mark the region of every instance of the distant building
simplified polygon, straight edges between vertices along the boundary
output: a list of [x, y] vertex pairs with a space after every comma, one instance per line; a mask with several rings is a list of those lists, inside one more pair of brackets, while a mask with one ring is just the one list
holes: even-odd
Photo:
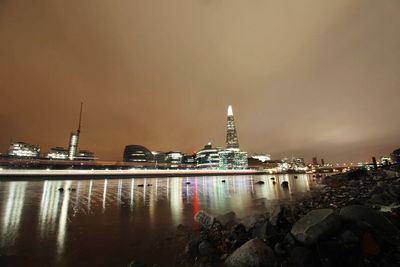
[[227, 126], [226, 145], [226, 149], [218, 152], [220, 161], [219, 162], [219, 169], [246, 169], [248, 166], [247, 153], [240, 150], [237, 133], [233, 113], [232, 106], [228, 106], [227, 117]]
[[383, 156], [382, 156], [379, 161], [381, 166], [384, 166], [392, 164], [392, 160], [391, 157]]
[[221, 150], [218, 148], [212, 147], [212, 143], [208, 143], [208, 144], [204, 146], [204, 148], [196, 153], [196, 159], [195, 157], [197, 168], [202, 169], [217, 169], [219, 168], [219, 164], [220, 158], [218, 152]]
[[391, 158], [393, 163], [396, 164], [400, 164], [400, 148], [395, 150], [391, 153]]
[[170, 164], [170, 168], [178, 168], [182, 162], [183, 154], [181, 152], [177, 151], [171, 151], [167, 153], [166, 154], [166, 162]]
[[156, 163], [165, 163], [166, 161], [166, 154], [165, 152], [157, 151], [152, 151], [153, 158]]
[[75, 159], [78, 160], [94, 160], [95, 158], [94, 153], [90, 151], [86, 150], [81, 150], [76, 154]]
[[264, 163], [265, 162], [270, 161], [271, 159], [271, 155], [267, 154], [256, 154], [252, 156], [251, 157], [251, 158], [256, 159]]
[[8, 156], [12, 157], [31, 158], [39, 158], [40, 154], [40, 148], [37, 146], [30, 144], [22, 142], [18, 142], [14, 143], [11, 143], [8, 150]]
[[155, 159], [151, 151], [145, 147], [140, 145], [127, 145], [124, 150], [123, 156], [123, 160], [127, 162], [151, 162]]
[[321, 159], [321, 166], [325, 166], [325, 162], [324, 159]]
[[193, 166], [196, 162], [195, 157], [195, 155], [189, 154], [191, 155], [187, 154], [184, 154], [182, 158], [182, 163], [185, 164], [193, 164]]
[[184, 154], [182, 158], [182, 164], [184, 164], [186, 169], [192, 169], [196, 167], [196, 162], [195, 155], [191, 154]]
[[82, 107], [83, 105], [81, 102], [80, 110], [80, 114], [78, 127], [77, 131], [73, 132], [71, 132], [70, 137], [68, 151], [68, 157], [70, 160], [74, 160], [75, 157], [77, 152], [78, 152], [78, 146], [81, 128], [82, 111]]
[[69, 159], [69, 155], [68, 150], [62, 147], [54, 147], [50, 149], [50, 151], [45, 154], [45, 158], [47, 159], [58, 160], [65, 160]]
[[239, 150], [226, 149], [219, 152], [219, 169], [227, 170], [228, 169], [246, 169], [248, 166], [247, 153]]
[[313, 157], [312, 160], [312, 165], [317, 166], [318, 165], [318, 161], [317, 157]]
[[239, 145], [237, 133], [233, 114], [233, 110], [231, 105], [228, 106], [227, 117], [227, 124], [226, 143], [226, 148], [229, 149], [239, 149]]

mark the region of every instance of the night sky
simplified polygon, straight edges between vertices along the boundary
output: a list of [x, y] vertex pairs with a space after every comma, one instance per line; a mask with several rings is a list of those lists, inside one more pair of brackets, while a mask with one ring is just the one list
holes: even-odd
[[225, 146], [226, 107], [232, 103], [241, 148], [251, 153], [271, 153], [274, 158], [294, 155], [310, 161], [314, 154], [330, 163], [370, 160], [371, 156], [387, 155], [400, 145], [399, 99], [400, 95], [400, 0], [323, 1], [211, 0], [133, 0], [129, 1], [105, 0], [32, 1], [2, 0], [0, 6], [0, 150], [5, 153], [11, 140], [39, 144], [44, 152], [54, 145], [67, 147], [70, 131], [77, 129], [80, 102], [84, 101], [84, 109], [80, 148], [94, 151], [100, 159], [121, 160], [125, 144], [142, 144], [152, 150], [194, 152], [210, 141], [216, 145]]

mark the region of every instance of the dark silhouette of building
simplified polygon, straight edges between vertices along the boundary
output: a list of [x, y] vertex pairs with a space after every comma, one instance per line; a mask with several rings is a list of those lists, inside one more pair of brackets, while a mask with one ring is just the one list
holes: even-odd
[[312, 165], [317, 166], [318, 165], [318, 161], [317, 157], [313, 157], [312, 160]]
[[400, 164], [400, 148], [395, 150], [391, 153], [391, 158], [394, 164]]
[[151, 151], [145, 147], [140, 145], [127, 145], [124, 150], [123, 156], [123, 160], [127, 162], [150, 162], [154, 161], [154, 157]]

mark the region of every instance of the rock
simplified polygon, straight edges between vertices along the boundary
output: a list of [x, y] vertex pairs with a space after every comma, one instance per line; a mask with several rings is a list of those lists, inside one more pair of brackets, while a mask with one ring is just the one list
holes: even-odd
[[306, 247], [296, 246], [290, 252], [290, 261], [294, 266], [301, 267], [307, 267], [312, 266], [314, 265], [314, 261], [313, 252], [312, 250]]
[[340, 238], [342, 243], [344, 247], [345, 248], [347, 249], [356, 247], [360, 242], [360, 240], [357, 235], [353, 232], [349, 230], [345, 230], [340, 234]]
[[346, 221], [351, 222], [355, 224], [360, 228], [364, 230], [378, 235], [392, 243], [396, 243], [397, 244], [399, 240], [400, 232], [398, 228], [381, 213], [368, 207], [360, 205], [353, 205], [342, 208], [340, 212], [340, 216]]
[[228, 267], [259, 267], [264, 266], [266, 267], [271, 266], [275, 266], [276, 262], [276, 258], [275, 258], [273, 250], [268, 246], [264, 244], [261, 240], [257, 239], [252, 239], [247, 242], [240, 247], [236, 250], [226, 259], [225, 264]]
[[200, 236], [198, 235], [194, 235], [196, 236], [192, 236], [188, 243], [186, 244], [185, 249], [185, 254], [193, 258], [199, 255], [199, 245], [201, 241]]
[[200, 210], [199, 212], [195, 214], [195, 217], [194, 217], [197, 222], [199, 222], [200, 226], [205, 229], [209, 229], [213, 225], [215, 220], [214, 216], [210, 215], [210, 214], [203, 210]]
[[270, 223], [275, 226], [277, 226], [277, 225], [282, 209], [281, 204], [280, 206], [279, 204], [274, 207], [269, 219]]
[[379, 245], [371, 234], [367, 232], [365, 232], [363, 236], [363, 252], [366, 254], [372, 255], [376, 255], [380, 254], [381, 250], [380, 246]]
[[197, 259], [196, 257], [194, 266], [197, 267], [211, 267], [213, 266], [212, 261], [210, 258], [211, 257], [203, 256], [198, 258]]
[[319, 209], [317, 210], [313, 210], [308, 213], [303, 217], [295, 223], [291, 230], [291, 234], [295, 237], [296, 240], [303, 244], [307, 245], [311, 245], [317, 242], [321, 238], [325, 237], [334, 232], [340, 227], [341, 221], [339, 216], [334, 213], [332, 209]]
[[219, 216], [215, 217], [215, 220], [219, 222], [222, 226], [226, 227], [228, 225], [226, 224], [232, 223], [236, 221], [236, 216], [235, 212], [231, 211], [229, 212]]
[[130, 262], [127, 267], [147, 267], [147, 265], [140, 261], [138, 261], [134, 260]]
[[281, 184], [282, 187], [285, 188], [289, 188], [289, 183], [287, 181], [283, 181]]
[[216, 253], [216, 249], [215, 248], [210, 242], [206, 241], [202, 241], [198, 246], [198, 251], [200, 255], [205, 256], [211, 256], [215, 254]]
[[232, 244], [232, 248], [236, 249], [237, 248], [244, 244], [244, 243], [248, 241], [248, 234], [244, 225], [242, 224], [237, 224], [232, 228], [232, 232], [230, 234], [228, 238], [229, 239], [231, 244]]
[[279, 242], [277, 242], [274, 247], [274, 251], [278, 256], [282, 256], [285, 255], [286, 252], [283, 244]]
[[322, 266], [330, 267], [339, 266], [360, 266], [359, 262], [360, 260], [360, 253], [356, 250], [348, 250], [344, 249], [341, 243], [335, 236], [331, 238], [327, 239], [317, 242], [317, 252]]
[[264, 241], [267, 239], [267, 228], [268, 222], [259, 222], [254, 225], [251, 230], [250, 233], [251, 238], [257, 238]]

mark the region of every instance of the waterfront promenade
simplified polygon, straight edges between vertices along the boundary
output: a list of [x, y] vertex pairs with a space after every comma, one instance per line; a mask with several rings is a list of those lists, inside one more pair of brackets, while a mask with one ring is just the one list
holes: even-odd
[[262, 171], [252, 170], [191, 170], [169, 169], [165, 170], [153, 169], [139, 169], [117, 170], [56, 170], [18, 169], [4, 169], [0, 171], [0, 180], [12, 180], [41, 179], [52, 180], [65, 178], [70, 179], [82, 179], [86, 177], [91, 178], [101, 178], [138, 177], [160, 177], [205, 176], [217, 176], [240, 175], [260, 175], [266, 173]]

